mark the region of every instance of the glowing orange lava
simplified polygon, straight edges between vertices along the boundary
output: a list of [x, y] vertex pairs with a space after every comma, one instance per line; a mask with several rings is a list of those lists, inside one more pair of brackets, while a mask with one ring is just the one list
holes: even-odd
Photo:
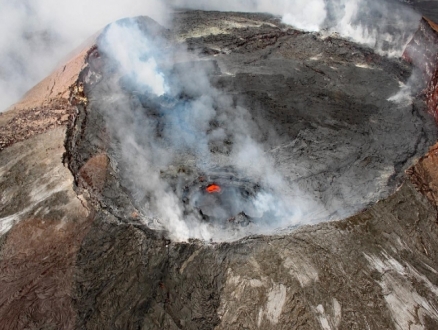
[[215, 184], [211, 184], [206, 187], [206, 191], [209, 193], [220, 193], [221, 191], [221, 189], [219, 185]]

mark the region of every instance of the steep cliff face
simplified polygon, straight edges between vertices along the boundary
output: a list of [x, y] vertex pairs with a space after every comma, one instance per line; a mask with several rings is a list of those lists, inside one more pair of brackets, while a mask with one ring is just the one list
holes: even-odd
[[[435, 125], [426, 115], [425, 102], [418, 98], [406, 105], [388, 100], [408, 78], [412, 69], [401, 61], [385, 59], [364, 48], [343, 40], [294, 31], [269, 15], [186, 11], [178, 13], [173, 31], [164, 30], [146, 17], [135, 20], [147, 37], [165, 39], [163, 50], [186, 44], [189, 52], [174, 52], [177, 64], [166, 72], [187, 78], [207, 68], [208, 79], [197, 85], [204, 91], [207, 84], [232, 102], [212, 104], [227, 105], [233, 113], [246, 106], [245, 116], [258, 134], [253, 139], [265, 146], [284, 179], [325, 202], [332, 218], [343, 216], [335, 207], [346, 209], [347, 198], [359, 200], [349, 211], [368, 207], [347, 219], [302, 226], [294, 230], [287, 226], [277, 235], [253, 235], [229, 242], [181, 241], [172, 239], [171, 230], [141, 207], [149, 199], [131, 188], [153, 180], [153, 176], [128, 176], [146, 165], [140, 148], [134, 158], [143, 160], [129, 167], [126, 150], [133, 142], [123, 145], [123, 137], [144, 133], [146, 119], [158, 138], [165, 136], [167, 122], [161, 121], [181, 99], [184, 105], [198, 96], [189, 79], [183, 80], [184, 92], [172, 98], [156, 98], [131, 86], [102, 44], [103, 38], [37, 87], [22, 103], [0, 117], [5, 150], [0, 152], [0, 230], [0, 322], [0, 328], [107, 329], [432, 329], [438, 328], [438, 253], [436, 148], [425, 150], [436, 141]], [[237, 174], [223, 169], [237, 139], [230, 137], [221, 145], [216, 139], [209, 147], [210, 156], [221, 164], [221, 171], [197, 170], [190, 152], [175, 151], [179, 158], [159, 174], [175, 190], [190, 184], [201, 187], [212, 178], [217, 181]], [[425, 75], [435, 73], [432, 36], [424, 22], [410, 46], [413, 52], [427, 43], [429, 66], [421, 67]], [[30, 120], [39, 110], [56, 119], [59, 103], [65, 104], [66, 117], [58, 122]], [[34, 129], [17, 134], [6, 129], [14, 122], [28, 122]], [[208, 132], [219, 126], [226, 110], [204, 127]], [[223, 182], [247, 186], [251, 176]], [[415, 166], [402, 173], [416, 157], [423, 156]], [[144, 147], [153, 136], [145, 135]], [[133, 124], [121, 132], [121, 124]]]
[[25, 140], [33, 136], [59, 126], [65, 126], [75, 113], [74, 105], [70, 99], [73, 86], [77, 82], [79, 74], [86, 63], [87, 54], [88, 50], [84, 50], [69, 61], [57, 69], [48, 77], [43, 80], [30, 90], [26, 94], [21, 101], [10, 107], [7, 112], [0, 113], [0, 151], [8, 147], [17, 142]]
[[438, 73], [437, 69], [438, 63], [438, 25], [431, 21], [425, 18], [422, 18], [419, 28], [407, 46], [403, 54], [404, 59], [414, 64], [421, 72], [423, 77], [422, 78], [426, 87], [422, 93], [424, 94], [428, 108], [429, 113], [434, 116], [435, 120], [438, 120]]

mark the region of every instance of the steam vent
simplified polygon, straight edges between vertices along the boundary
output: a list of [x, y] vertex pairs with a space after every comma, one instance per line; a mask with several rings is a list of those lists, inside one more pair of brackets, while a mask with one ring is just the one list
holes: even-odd
[[[437, 142], [438, 101], [438, 26], [427, 17], [416, 22], [412, 34], [406, 35], [399, 55], [390, 55], [394, 45], [389, 38], [375, 50], [325, 30], [318, 32], [298, 31], [272, 15], [181, 10], [175, 13], [173, 28], [166, 29], [148, 17], [127, 18], [108, 25], [89, 45], [28, 92], [23, 99], [0, 116], [0, 329], [434, 329], [438, 329], [438, 148]], [[396, 23], [387, 33], [398, 37]]]

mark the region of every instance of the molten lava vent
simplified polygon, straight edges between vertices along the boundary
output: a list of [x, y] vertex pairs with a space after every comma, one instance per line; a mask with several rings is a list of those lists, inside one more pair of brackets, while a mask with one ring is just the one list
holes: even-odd
[[214, 193], [220, 193], [221, 191], [221, 187], [218, 185], [214, 183], [209, 185], [204, 189], [209, 193], [211, 194]]
[[267, 210], [258, 209], [257, 200], [260, 196], [261, 190], [258, 184], [251, 183], [249, 180], [244, 180], [228, 172], [225, 174], [212, 174], [203, 176], [215, 182], [206, 185], [198, 180], [186, 186], [182, 194], [185, 207], [184, 209], [186, 217], [198, 213], [201, 217], [202, 221], [218, 225], [223, 228], [238, 226], [246, 226], [251, 222], [256, 222], [260, 224]]

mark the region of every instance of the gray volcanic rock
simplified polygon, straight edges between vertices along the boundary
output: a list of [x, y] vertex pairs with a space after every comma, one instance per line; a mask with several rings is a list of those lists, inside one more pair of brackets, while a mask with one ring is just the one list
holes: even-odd
[[[161, 34], [164, 40], [154, 41], [176, 49], [180, 40], [186, 40], [192, 58], [175, 64], [165, 76], [170, 85], [183, 85], [176, 94], [168, 99], [140, 92], [125, 73], [118, 72], [110, 55], [105, 54], [105, 36], [100, 37], [101, 55], [97, 71], [92, 69], [86, 75], [100, 77], [98, 82], [85, 83], [85, 89], [90, 98], [86, 114], [87, 126], [75, 125], [83, 130], [79, 139], [73, 137], [70, 166], [78, 169], [84, 164], [75, 154], [86, 160], [96, 153], [108, 153], [117, 177], [133, 198], [129, 197], [138, 209], [150, 202], [143, 192], [147, 190], [149, 182], [140, 183], [141, 179], [151, 173], [138, 167], [154, 167], [175, 191], [177, 198], [183, 199], [184, 191], [178, 191], [178, 184], [190, 188], [197, 177], [206, 177], [209, 182], [229, 168], [232, 176], [240, 176], [267, 189], [275, 189], [262, 181], [273, 170], [236, 168], [236, 149], [259, 147], [266, 156], [248, 154], [262, 165], [266, 158], [272, 159], [275, 173], [283, 182], [283, 194], [300, 195], [302, 199], [291, 208], [300, 209], [302, 219], [290, 224], [295, 226], [348, 216], [386, 196], [399, 185], [403, 172], [411, 163], [413, 157], [422, 155], [436, 139], [436, 128], [422, 101], [391, 100], [410, 75], [410, 68], [401, 62], [384, 58], [367, 49], [343, 40], [332, 38], [323, 39], [316, 34], [298, 32], [280, 23], [273, 17], [253, 14], [209, 13], [195, 11], [179, 13], [174, 35], [146, 20], [123, 21], [126, 26], [139, 24], [146, 38]], [[194, 117], [183, 124], [189, 127], [189, 132], [171, 117], [196, 116], [182, 107], [199, 98], [196, 83], [190, 82], [195, 72], [205, 72], [209, 81], [204, 83], [204, 95], [211, 92], [214, 113], [202, 129], [208, 132], [206, 136], [191, 131], [198, 129], [189, 122], [197, 122]], [[172, 160], [163, 165], [150, 163], [147, 155], [131, 154], [129, 143], [136, 143], [156, 158], [163, 157], [164, 149], [170, 149]], [[235, 234], [237, 238], [253, 233], [268, 233], [280, 227], [258, 229], [257, 224]], [[204, 145], [197, 140], [207, 139], [221, 128], [226, 137], [207, 141]], [[240, 147], [239, 132], [249, 136], [255, 142]], [[120, 211], [120, 199], [117, 195], [104, 203], [109, 206], [114, 202]], [[184, 139], [196, 146], [195, 150], [177, 144]], [[104, 125], [108, 141], [103, 141], [101, 136]], [[177, 110], [185, 114], [179, 116], [173, 115]], [[183, 57], [183, 50], [175, 55]], [[232, 122], [243, 122], [233, 127]], [[212, 240], [223, 240], [213, 235]], [[198, 74], [195, 79], [206, 78]], [[98, 198], [105, 200], [105, 193]]]
[[438, 10], [436, 7], [436, 2], [434, 1], [414, 0], [408, 0], [404, 2], [406, 2], [419, 12], [424, 16], [434, 21], [438, 21]]
[[[0, 239], [0, 328], [11, 329], [407, 329], [435, 329], [438, 325], [438, 236], [436, 204], [438, 176], [435, 169], [437, 153], [435, 148], [408, 171], [413, 183], [402, 173], [436, 141], [436, 129], [422, 99], [390, 101], [410, 75], [411, 67], [397, 60], [389, 60], [350, 42], [292, 30], [269, 15], [184, 11], [177, 14], [174, 30], [164, 30], [146, 17], [134, 21], [151, 40], [159, 40], [164, 56], [175, 56], [175, 65], [163, 69], [163, 77], [176, 77], [184, 88], [167, 98], [139, 90], [112, 59], [105, 45], [105, 32], [88, 52], [69, 91], [69, 127], [42, 129], [21, 143], [5, 135], [6, 149], [0, 153], [1, 195], [0, 220], [5, 229]], [[205, 129], [210, 132], [219, 127], [224, 117], [239, 121], [238, 113], [244, 116], [253, 140], [270, 159], [283, 181], [325, 207], [318, 219], [308, 210], [294, 231], [288, 222], [277, 235], [254, 235], [240, 224], [222, 230], [234, 237], [229, 241], [175, 240], [172, 230], [153, 216], [154, 191], [144, 184], [154, 182], [153, 172], [144, 167], [154, 165], [160, 179], [178, 198], [189, 197], [210, 182], [220, 183], [223, 189], [237, 185], [250, 194], [264, 188], [263, 178], [236, 170], [232, 149], [239, 145], [239, 132], [234, 131], [225, 139], [209, 140], [207, 153], [212, 164], [201, 166], [197, 159], [199, 150], [175, 148], [169, 141], [166, 116], [178, 106], [196, 100], [207, 89], [215, 112]], [[166, 167], [150, 160], [142, 153], [153, 140], [157, 150], [164, 145], [173, 157]], [[125, 137], [134, 137], [127, 142], [145, 147], [130, 158]], [[307, 224], [340, 217], [367, 207], [364, 211], [345, 220]], [[209, 78], [193, 90], [188, 77]], [[232, 221], [244, 222], [241, 212]], [[18, 105], [11, 116], [23, 113]], [[264, 155], [250, 161], [260, 163]], [[129, 27], [132, 19], [121, 22]], [[186, 43], [190, 52], [182, 51]], [[234, 121], [224, 121], [231, 127]]]

